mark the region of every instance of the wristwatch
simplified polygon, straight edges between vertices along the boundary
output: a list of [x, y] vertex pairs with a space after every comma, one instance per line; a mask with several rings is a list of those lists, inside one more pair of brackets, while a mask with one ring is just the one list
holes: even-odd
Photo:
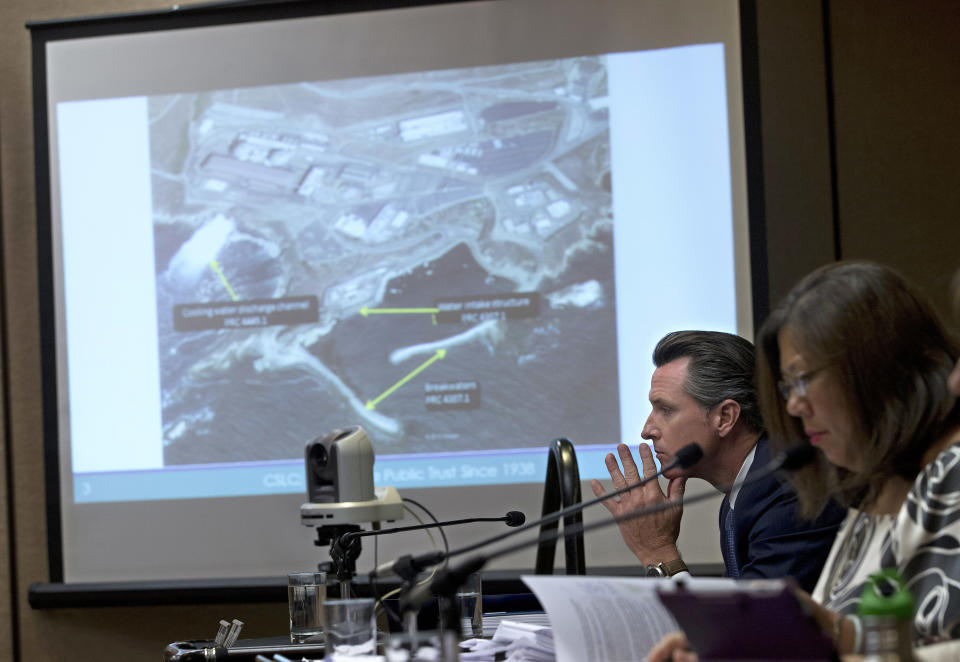
[[646, 577], [670, 577], [684, 571], [688, 571], [687, 567], [682, 559], [678, 558], [667, 562], [662, 562], [655, 564], [646, 565]]

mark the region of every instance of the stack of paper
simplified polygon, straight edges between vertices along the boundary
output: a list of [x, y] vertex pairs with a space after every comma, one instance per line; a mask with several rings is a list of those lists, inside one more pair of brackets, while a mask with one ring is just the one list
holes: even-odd
[[556, 657], [552, 630], [549, 626], [525, 623], [504, 618], [499, 624], [492, 640], [480, 639], [469, 639], [460, 645], [467, 650], [460, 655], [461, 662], [492, 662], [496, 661], [515, 662], [553, 662]]
[[[487, 612], [483, 614], [483, 638], [488, 639], [493, 638], [500, 624], [503, 620], [507, 620], [534, 625], [550, 626], [550, 622], [546, 613], [542, 612]], [[465, 638], [470, 638], [470, 625], [468, 619], [464, 619], [463, 632]]]

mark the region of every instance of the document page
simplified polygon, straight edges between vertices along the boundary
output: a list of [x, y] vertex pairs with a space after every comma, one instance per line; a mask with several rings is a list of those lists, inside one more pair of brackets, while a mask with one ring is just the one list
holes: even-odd
[[658, 587], [673, 581], [641, 578], [569, 576], [523, 576], [523, 580], [535, 594], [547, 613], [553, 628], [557, 662], [620, 662], [645, 659], [649, 651], [665, 634], [680, 629], [673, 617], [662, 605], [656, 592]]

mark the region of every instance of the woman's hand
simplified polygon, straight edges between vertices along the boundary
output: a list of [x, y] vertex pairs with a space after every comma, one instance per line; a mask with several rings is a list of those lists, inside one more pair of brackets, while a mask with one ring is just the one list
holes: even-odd
[[683, 633], [678, 631], [666, 635], [650, 652], [646, 662], [698, 662], [698, 657], [696, 653], [691, 650], [689, 642]]
[[[796, 589], [795, 594], [806, 612], [817, 622], [824, 634], [832, 639], [837, 650], [841, 655], [853, 653], [856, 635], [854, 625], [839, 613], [829, 610], [813, 600], [811, 596], [800, 589]], [[692, 649], [684, 633], [678, 631], [666, 635], [649, 653], [647, 662], [698, 662], [698, 656]]]
[[797, 588], [794, 592], [804, 609], [815, 621], [826, 636], [832, 640], [837, 653], [844, 655], [854, 653], [856, 634], [855, 628], [850, 620], [844, 618], [842, 614], [830, 610], [816, 602], [809, 594]]

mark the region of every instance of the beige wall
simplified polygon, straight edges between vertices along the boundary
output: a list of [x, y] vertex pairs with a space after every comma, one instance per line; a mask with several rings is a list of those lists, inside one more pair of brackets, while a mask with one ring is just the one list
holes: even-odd
[[[7, 351], [0, 358], [4, 379], [0, 384], [0, 533], [12, 546], [0, 545], [0, 594], [11, 598], [0, 600], [0, 641], [12, 643], [0, 650], [0, 661], [20, 660], [98, 660], [105, 648], [124, 651], [121, 660], [157, 660], [168, 641], [212, 635], [217, 620], [236, 617], [248, 623], [245, 636], [273, 635], [285, 629], [284, 609], [278, 605], [32, 610], [25, 601], [28, 584], [47, 580], [40, 385], [29, 44], [25, 21], [157, 8], [172, 4], [151, 0], [6, 0], [0, 8], [0, 185], [2, 189], [2, 281], [4, 297], [0, 328]], [[840, 252], [845, 257], [871, 258], [894, 264], [925, 287], [945, 311], [948, 275], [960, 264], [960, 186], [960, 130], [955, 119], [958, 103], [958, 51], [950, 44], [960, 20], [960, 4], [949, 0], [877, 3], [871, 0], [830, 1], [829, 39], [834, 85]], [[821, 3], [810, 0], [759, 0], [760, 66], [771, 296], [781, 296], [797, 277], [834, 256], [827, 87]]]
[[[956, 27], [960, 24], [960, 4], [952, 0], [920, 0], [916, 2], [877, 2], [873, 0], [829, 0], [825, 21], [820, 3], [809, 0], [758, 0], [760, 74], [771, 301], [776, 302], [798, 277], [837, 254], [843, 259], [869, 259], [895, 266], [924, 289], [944, 315], [949, 315], [948, 290], [951, 275], [960, 265], [960, 188], [956, 174], [960, 165], [960, 122], [956, 121], [960, 98], [960, 53], [955, 44]], [[831, 106], [835, 138], [837, 242], [834, 236], [829, 130]], [[825, 35], [831, 55], [829, 65], [823, 56]], [[832, 77], [833, 104], [828, 95], [827, 73]]]
[[834, 259], [831, 207], [830, 159], [828, 135], [828, 106], [825, 79], [824, 45], [820, 3], [807, 0], [786, 0], [782, 2], [758, 2], [757, 21], [764, 187], [771, 305], [782, 297], [798, 278], [813, 268]]
[[918, 2], [875, 2], [862, 0], [832, 3], [830, 17], [833, 39], [838, 161], [839, 212], [844, 259], [870, 258], [896, 266], [924, 286], [943, 312], [949, 313], [948, 292], [950, 275], [960, 266], [960, 133], [960, 52], [955, 41], [960, 22], [960, 4], [952, 0], [922, 0]]

